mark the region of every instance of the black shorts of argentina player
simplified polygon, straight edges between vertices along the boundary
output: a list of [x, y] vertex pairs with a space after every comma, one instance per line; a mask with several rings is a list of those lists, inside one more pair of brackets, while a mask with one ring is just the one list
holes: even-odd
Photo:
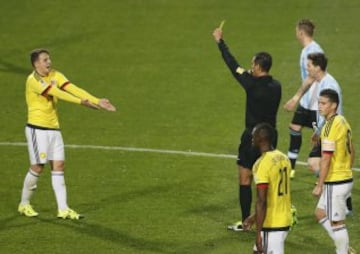
[[[281, 98], [281, 86], [280, 82], [274, 79], [269, 73], [272, 63], [272, 58], [270, 54], [266, 52], [260, 52], [254, 55], [251, 62], [251, 70], [245, 70], [237, 61], [230, 52], [223, 38], [223, 33], [220, 28], [216, 28], [213, 33], [214, 38], [225, 62], [234, 77], [239, 83], [246, 93], [246, 108], [245, 129], [242, 135], [237, 162], [239, 169], [239, 199], [241, 210], [242, 220], [230, 225], [228, 229], [239, 231], [243, 231], [242, 223], [250, 214], [252, 199], [252, 193], [251, 189], [252, 175], [251, 169], [255, 161], [260, 155], [259, 151], [253, 148], [251, 144], [252, 142], [251, 133], [254, 126], [263, 122], [267, 123], [276, 129], [276, 124], [277, 114]], [[273, 141], [274, 148], [276, 147], [277, 137]]]

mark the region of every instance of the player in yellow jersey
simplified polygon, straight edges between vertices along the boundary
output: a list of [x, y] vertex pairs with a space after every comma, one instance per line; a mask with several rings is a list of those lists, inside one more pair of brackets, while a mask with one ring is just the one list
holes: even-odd
[[57, 113], [57, 103], [59, 99], [97, 109], [104, 109], [108, 111], [115, 111], [115, 108], [108, 99], [100, 99], [92, 95], [71, 83], [62, 73], [52, 69], [50, 55], [46, 49], [36, 49], [30, 53], [30, 59], [34, 70], [28, 77], [26, 83], [26, 99], [28, 110], [28, 118], [25, 130], [26, 135], [31, 166], [25, 177], [22, 191], [21, 200], [18, 209], [19, 213], [29, 217], [34, 217], [39, 215], [31, 206], [30, 199], [37, 186], [38, 178], [42, 172], [46, 163], [49, 162], [52, 172], [52, 186], [55, 193], [58, 209], [57, 217], [64, 219], [80, 219], [82, 216], [70, 208], [67, 203], [67, 196], [64, 175], [64, 145], [60, 129]]
[[322, 129], [320, 138], [321, 140], [321, 149], [322, 153], [320, 167], [320, 174], [318, 182], [313, 191], [313, 196], [320, 197], [315, 211], [315, 215], [318, 221], [324, 228], [335, 243], [337, 254], [344, 254], [353, 253], [349, 245], [349, 238], [345, 223], [346, 213], [346, 199], [350, 196], [353, 185], [353, 178], [351, 169], [354, 159], [354, 148], [352, 143], [351, 128], [349, 124], [344, 117], [336, 113], [339, 102], [339, 96], [335, 90], [330, 89], [326, 89], [321, 91], [319, 99], [319, 113], [326, 118], [326, 122]]
[[271, 253], [284, 254], [284, 243], [291, 225], [291, 211], [290, 179], [291, 163], [287, 156], [278, 150], [273, 149], [272, 142], [275, 137], [275, 133], [274, 129], [270, 124], [262, 123], [255, 126], [253, 133], [253, 146], [257, 147], [261, 152], [261, 156], [255, 163], [253, 167], [253, 171], [257, 192], [257, 198], [255, 210], [255, 214], [247, 218], [244, 223], [245, 229], [250, 229], [251, 225], [255, 223], [257, 232], [256, 241], [254, 247], [254, 253]]

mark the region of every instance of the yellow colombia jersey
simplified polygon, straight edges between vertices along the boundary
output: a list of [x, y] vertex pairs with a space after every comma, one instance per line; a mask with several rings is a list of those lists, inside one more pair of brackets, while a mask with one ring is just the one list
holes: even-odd
[[325, 180], [325, 183], [337, 182], [352, 179], [351, 160], [351, 151], [350, 147], [352, 135], [351, 134], [351, 128], [350, 126], [344, 117], [340, 115], [336, 115], [326, 122], [322, 129], [321, 134], [321, 142], [322, 152], [333, 152], [331, 159], [329, 171], [327, 176]]
[[260, 184], [268, 184], [267, 197], [267, 207], [265, 220], [263, 224], [263, 230], [286, 230], [290, 226], [291, 220], [291, 212], [290, 177], [291, 164], [287, 156], [278, 150], [274, 150], [265, 153], [257, 160], [253, 167], [254, 179], [257, 186]]
[[48, 76], [43, 77], [34, 71], [28, 77], [26, 83], [26, 99], [28, 110], [28, 124], [34, 125], [47, 128], [52, 128], [56, 129], [59, 128], [59, 124], [57, 112], [56, 107], [57, 102], [57, 98], [49, 95], [44, 94], [50, 87], [52, 85], [56, 85], [59, 89], [65, 84], [69, 82], [65, 76], [61, 73], [55, 70], [51, 70]]

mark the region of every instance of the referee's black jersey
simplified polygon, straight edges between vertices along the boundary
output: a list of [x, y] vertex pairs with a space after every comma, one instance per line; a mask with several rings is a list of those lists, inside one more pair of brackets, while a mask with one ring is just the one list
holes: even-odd
[[236, 71], [240, 66], [229, 51], [227, 46], [223, 40], [221, 40], [218, 45], [224, 60], [234, 76], [242, 86], [246, 92], [246, 121], [245, 119], [246, 128], [251, 129], [257, 124], [263, 122], [269, 123], [274, 127], [276, 127], [276, 117], [281, 98], [281, 86], [280, 82], [274, 79], [269, 74], [268, 76], [256, 77], [252, 76], [249, 72], [245, 71], [241, 74]]

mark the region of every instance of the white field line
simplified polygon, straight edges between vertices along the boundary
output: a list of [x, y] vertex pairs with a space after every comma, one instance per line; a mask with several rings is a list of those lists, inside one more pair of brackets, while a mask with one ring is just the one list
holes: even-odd
[[[75, 149], [82, 149], [105, 150], [114, 150], [134, 152], [155, 153], [166, 154], [170, 154], [190, 156], [212, 157], [223, 158], [227, 158], [236, 159], [237, 157], [236, 155], [224, 154], [219, 154], [202, 152], [186, 151], [169, 150], [163, 149], [140, 148], [132, 147], [109, 146], [89, 145], [84, 145], [68, 144], [64, 147]], [[27, 146], [27, 143], [23, 142], [0, 142], [0, 146]], [[307, 165], [307, 162], [297, 161], [297, 164], [302, 165]], [[360, 168], [353, 168], [354, 171], [360, 172]]]

